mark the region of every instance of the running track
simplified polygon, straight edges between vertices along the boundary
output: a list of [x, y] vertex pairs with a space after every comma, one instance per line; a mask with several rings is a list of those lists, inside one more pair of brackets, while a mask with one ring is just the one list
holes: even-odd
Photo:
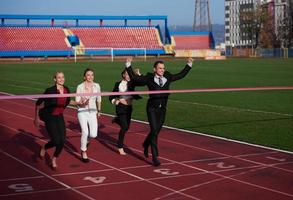
[[[147, 200], [151, 199], [174, 200], [193, 199], [214, 200], [235, 199], [240, 200], [269, 199], [274, 200], [293, 199], [293, 154], [229, 141], [197, 134], [192, 134], [175, 129], [165, 128], [161, 131], [159, 141], [161, 166], [157, 168], [151, 166], [151, 159], [144, 159], [141, 145], [148, 131], [148, 125], [144, 123], [133, 121], [130, 129], [126, 136], [127, 156], [121, 156], [117, 154], [115, 144], [119, 127], [111, 123], [111, 117], [103, 115], [100, 120], [98, 139], [91, 142], [88, 152], [91, 163], [82, 163], [79, 158], [80, 132], [75, 109], [66, 109], [65, 118], [67, 122], [67, 144], [58, 161], [58, 169], [54, 171], [48, 166], [49, 160], [49, 154], [43, 161], [37, 157], [41, 145], [45, 143], [48, 139], [42, 123], [39, 130], [33, 126], [34, 104], [32, 100], [26, 99], [22, 100], [2, 100], [0, 104], [0, 159], [1, 163], [0, 178], [0, 199], [27, 200], [41, 199], [45, 200], [54, 199], [86, 200], [90, 199], [129, 200]], [[52, 150], [47, 152], [52, 155]]]

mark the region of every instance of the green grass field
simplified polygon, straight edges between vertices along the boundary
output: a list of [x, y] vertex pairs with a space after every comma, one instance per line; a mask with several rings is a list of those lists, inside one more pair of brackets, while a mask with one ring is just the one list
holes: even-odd
[[[258, 91], [224, 92], [181, 94], [172, 94], [169, 101], [166, 121], [165, 125], [223, 137], [276, 148], [286, 150], [293, 151], [293, 90], [289, 91]], [[224, 61], [196, 61], [192, 70], [186, 78], [172, 84], [172, 89], [217, 88], [254, 87], [265, 86], [293, 86], [293, 60], [266, 59], [262, 60], [242, 59], [235, 59]], [[0, 64], [0, 91], [16, 94], [31, 94], [42, 93], [45, 88], [53, 84], [52, 75], [56, 70], [62, 70], [65, 74], [67, 84], [73, 93], [82, 79], [84, 69], [88, 67], [95, 69], [95, 81], [101, 84], [102, 91], [111, 91], [115, 82], [120, 79], [120, 74], [125, 62], [83, 62], [78, 64], [73, 63], [9, 64]], [[133, 115], [133, 119], [146, 120], [145, 106], [148, 97], [144, 96], [143, 100], [135, 102]], [[176, 73], [185, 65], [185, 61], [166, 61], [166, 67], [168, 71]], [[152, 61], [144, 62], [139, 61], [133, 63], [133, 67], [140, 67], [142, 74], [152, 70]], [[103, 97], [103, 113], [114, 114], [114, 107], [109, 103], [108, 98]], [[138, 90], [145, 90], [144, 86]]]

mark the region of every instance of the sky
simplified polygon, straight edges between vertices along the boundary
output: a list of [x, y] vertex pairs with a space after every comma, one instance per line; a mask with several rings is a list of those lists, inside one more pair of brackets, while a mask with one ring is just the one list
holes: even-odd
[[[137, 0], [0, 0], [0, 14], [10, 14], [51, 15], [168, 15], [168, 25], [191, 25], [193, 24], [195, 0], [147, 0], [143, 1]], [[224, 0], [210, 0], [212, 24], [224, 24]]]

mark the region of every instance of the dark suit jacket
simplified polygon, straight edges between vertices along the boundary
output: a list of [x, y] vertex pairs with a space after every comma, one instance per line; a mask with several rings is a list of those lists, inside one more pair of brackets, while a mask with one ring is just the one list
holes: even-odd
[[[43, 120], [44, 120], [48, 118], [52, 113], [55, 107], [56, 109], [57, 105], [57, 98], [40, 98], [36, 101], [36, 105], [41, 105], [44, 101], [44, 107], [40, 109], [39, 115], [41, 113], [42, 116], [39, 117]], [[58, 94], [57, 87], [56, 85], [55, 85], [51, 87], [46, 89], [44, 93], [45, 94]], [[70, 102], [70, 97], [67, 97], [66, 100], [66, 105], [63, 107], [65, 108]], [[70, 91], [68, 87], [64, 86], [64, 87], [70, 94]]]
[[[134, 91], [135, 89], [135, 87], [134, 82], [130, 81], [127, 83], [128, 91]], [[116, 82], [112, 91], [113, 92], [119, 92], [119, 84], [122, 82], [120, 81], [118, 82]], [[111, 102], [113, 99], [118, 98], [119, 98], [119, 95], [111, 95], [113, 96], [109, 96], [109, 101]], [[137, 100], [142, 98], [141, 96], [137, 95], [132, 95], [133, 99]]]
[[[181, 79], [187, 75], [191, 68], [190, 66], [186, 65], [179, 73], [175, 74], [171, 74], [170, 72], [166, 71], [165, 70], [164, 76], [167, 80], [167, 81], [163, 87], [160, 87], [154, 80], [155, 73], [148, 73], [145, 75], [138, 76], [134, 74], [133, 70], [131, 66], [127, 68], [126, 69], [131, 79], [131, 80], [135, 82], [135, 85], [141, 86], [146, 85], [150, 91], [165, 90], [169, 90], [170, 83]], [[150, 94], [149, 97], [148, 103], [147, 107], [166, 107], [168, 99], [169, 94], [167, 93], [163, 93], [165, 94]]]

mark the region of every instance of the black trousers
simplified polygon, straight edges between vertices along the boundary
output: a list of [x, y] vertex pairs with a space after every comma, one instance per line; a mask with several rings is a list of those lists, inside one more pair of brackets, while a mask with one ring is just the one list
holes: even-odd
[[147, 148], [150, 146], [151, 146], [151, 150], [153, 158], [154, 159], [155, 159], [159, 156], [158, 147], [158, 136], [161, 129], [165, 120], [166, 110], [166, 108], [164, 107], [155, 107], [155, 108], [148, 106], [147, 109], [147, 113], [150, 129], [150, 131], [143, 144], [144, 147]]
[[53, 116], [51, 115], [46, 119], [45, 124], [46, 129], [50, 137], [50, 141], [45, 145], [45, 149], [49, 149], [55, 147], [54, 157], [58, 157], [60, 154], [64, 146], [66, 134], [66, 130], [65, 123], [63, 115]]
[[124, 140], [125, 134], [128, 130], [131, 122], [132, 106], [133, 105], [124, 105], [120, 103], [116, 107], [116, 111], [117, 117], [116, 121], [117, 123], [120, 127], [119, 135], [118, 140], [118, 145], [117, 143], [118, 148], [123, 148], [124, 144]]

